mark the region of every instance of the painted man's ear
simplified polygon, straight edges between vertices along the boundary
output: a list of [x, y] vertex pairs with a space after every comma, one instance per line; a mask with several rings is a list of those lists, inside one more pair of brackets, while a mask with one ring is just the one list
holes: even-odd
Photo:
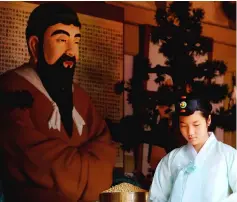
[[28, 41], [29, 48], [31, 57], [33, 58], [33, 62], [36, 64], [38, 61], [38, 54], [39, 44], [39, 40], [37, 36], [30, 36], [29, 40]]

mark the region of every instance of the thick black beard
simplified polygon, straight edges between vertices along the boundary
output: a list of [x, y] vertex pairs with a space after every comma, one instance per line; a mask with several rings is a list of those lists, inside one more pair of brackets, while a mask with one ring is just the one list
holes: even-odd
[[[70, 138], [72, 136], [73, 124], [72, 112], [73, 108], [73, 94], [72, 90], [73, 78], [76, 62], [76, 61], [75, 57], [71, 57], [65, 54], [63, 54], [53, 65], [49, 65], [45, 60], [43, 55], [39, 56], [39, 58], [37, 66], [37, 72], [45, 88], [50, 96], [57, 105], [59, 109], [61, 117], [62, 122], [67, 133]], [[66, 61], [71, 61], [74, 63], [72, 68], [65, 68], [63, 64]]]

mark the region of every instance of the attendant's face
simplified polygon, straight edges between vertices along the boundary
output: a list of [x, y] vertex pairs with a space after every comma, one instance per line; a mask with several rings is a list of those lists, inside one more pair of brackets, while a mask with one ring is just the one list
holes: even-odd
[[[76, 58], [77, 62], [79, 58], [79, 51], [80, 31], [79, 27], [77, 27], [71, 24], [72, 25], [67, 25], [60, 23], [58, 23], [47, 28], [47, 29], [44, 34], [43, 48], [45, 61], [50, 65], [54, 65], [58, 60], [61, 56], [65, 55]], [[74, 64], [73, 63], [72, 61], [64, 61], [62, 65], [66, 68], [72, 68]]]
[[186, 116], [180, 116], [179, 118], [179, 122], [180, 130], [185, 139], [195, 147], [197, 147], [201, 148], [208, 138], [208, 126], [209, 126], [211, 121], [211, 117], [209, 116], [207, 120], [206, 119], [202, 114], [200, 111], [195, 111], [192, 115]]

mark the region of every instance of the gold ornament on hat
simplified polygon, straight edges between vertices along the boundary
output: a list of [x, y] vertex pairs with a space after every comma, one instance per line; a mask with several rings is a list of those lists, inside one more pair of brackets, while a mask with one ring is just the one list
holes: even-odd
[[188, 104], [184, 101], [183, 100], [180, 104], [180, 107], [181, 109], [185, 109], [187, 105]]

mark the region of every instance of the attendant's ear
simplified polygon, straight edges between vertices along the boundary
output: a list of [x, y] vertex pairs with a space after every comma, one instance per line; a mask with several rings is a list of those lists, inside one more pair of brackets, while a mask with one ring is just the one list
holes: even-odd
[[32, 37], [31, 35], [28, 41], [28, 43], [29, 51], [34, 63], [36, 64], [38, 61], [38, 57], [39, 45], [39, 41], [38, 37], [33, 35]]
[[211, 115], [209, 115], [207, 121], [207, 125], [210, 126], [211, 124]]

